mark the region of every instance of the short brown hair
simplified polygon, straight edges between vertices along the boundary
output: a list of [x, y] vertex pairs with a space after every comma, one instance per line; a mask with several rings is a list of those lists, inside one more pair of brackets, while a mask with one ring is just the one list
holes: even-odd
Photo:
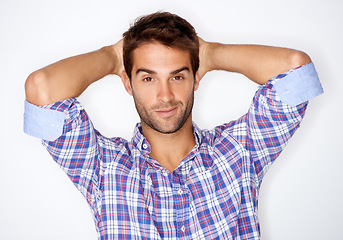
[[199, 67], [199, 42], [198, 37], [192, 25], [184, 19], [177, 15], [166, 12], [158, 12], [138, 18], [135, 22], [123, 35], [124, 39], [123, 48], [123, 58], [125, 70], [129, 78], [131, 79], [131, 73], [133, 65], [133, 51], [141, 45], [141, 44], [155, 41], [169, 47], [187, 51], [190, 53], [190, 58], [194, 77]]

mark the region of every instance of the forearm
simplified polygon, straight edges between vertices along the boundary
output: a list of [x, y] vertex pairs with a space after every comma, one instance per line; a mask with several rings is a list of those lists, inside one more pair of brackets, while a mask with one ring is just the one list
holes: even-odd
[[206, 48], [208, 59], [208, 70], [223, 70], [240, 73], [244, 75], [253, 81], [259, 84], [263, 84], [273, 77], [279, 74], [298, 66], [304, 65], [311, 62], [309, 56], [302, 52], [296, 50], [284, 48], [256, 45], [228, 45], [216, 43], [208, 43]]
[[43, 105], [48, 104], [69, 98], [79, 96], [89, 85], [107, 75], [115, 72], [118, 61], [111, 46], [109, 47], [105, 47], [99, 50], [65, 59], [50, 65], [34, 72], [28, 77], [25, 84], [26, 100], [36, 105]]

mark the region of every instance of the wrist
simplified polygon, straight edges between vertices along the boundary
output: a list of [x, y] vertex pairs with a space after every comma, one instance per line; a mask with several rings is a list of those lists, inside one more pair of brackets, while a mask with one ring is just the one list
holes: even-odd
[[201, 60], [204, 69], [207, 72], [214, 70], [218, 70], [218, 65], [216, 59], [216, 57], [218, 53], [218, 49], [219, 49], [221, 45], [220, 43], [212, 42], [204, 42], [200, 50], [201, 52], [202, 50], [202, 55], [205, 57], [202, 57], [202, 62]]
[[222, 50], [221, 48], [222, 44], [214, 42], [210, 42], [212, 43], [208, 43], [206, 51], [207, 51], [207, 67], [209, 71], [216, 70], [221, 70], [220, 63], [219, 59], [218, 61], [219, 55], [220, 55]]
[[113, 71], [112, 73], [121, 77], [123, 70], [124, 72], [123, 59], [123, 39], [121, 39], [115, 44], [111, 46], [110, 46], [112, 54], [113, 54], [113, 62], [114, 64]]
[[216, 49], [219, 44], [218, 43], [208, 42], [204, 41], [203, 39], [199, 37], [199, 42], [200, 44], [199, 49], [200, 67], [199, 65], [198, 75], [200, 79], [208, 72], [209, 72], [216, 69], [215, 64], [215, 55]]
[[109, 73], [107, 74], [114, 74], [118, 75], [118, 69], [119, 71], [118, 62], [119, 62], [117, 54], [113, 46], [113, 45], [111, 46], [106, 46], [100, 49], [100, 50], [106, 57], [109, 68]]

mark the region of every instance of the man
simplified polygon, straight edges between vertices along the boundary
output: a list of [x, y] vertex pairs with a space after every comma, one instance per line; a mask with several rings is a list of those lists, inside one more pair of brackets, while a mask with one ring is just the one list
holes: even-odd
[[[66, 59], [46, 67], [31, 74], [26, 82], [25, 132], [43, 139], [43, 144], [87, 200], [93, 212], [99, 239], [259, 239], [259, 227], [257, 215], [257, 198], [263, 176], [298, 127], [303, 117], [309, 99], [323, 92], [310, 58], [305, 53], [290, 49], [251, 45], [229, 45], [205, 42], [197, 36], [194, 29], [186, 20], [169, 13], [159, 12], [141, 18], [124, 34], [124, 38], [114, 45], [89, 53]], [[194, 92], [199, 86], [200, 79], [210, 70], [223, 70], [240, 73], [261, 85], [247, 114], [237, 120], [217, 127], [210, 131], [199, 129], [192, 121], [192, 111]], [[121, 138], [106, 138], [95, 130], [84, 109], [76, 99], [89, 85], [108, 74], [115, 74], [121, 77], [126, 90], [133, 98], [141, 120], [130, 142]]]

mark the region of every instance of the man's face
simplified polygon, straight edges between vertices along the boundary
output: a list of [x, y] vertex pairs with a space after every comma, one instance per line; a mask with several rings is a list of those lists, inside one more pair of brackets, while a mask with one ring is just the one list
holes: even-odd
[[193, 105], [194, 91], [198, 88], [199, 80], [195, 79], [192, 70], [189, 52], [167, 47], [158, 43], [147, 43], [134, 50], [133, 55], [133, 64], [131, 82], [131, 86], [128, 79], [124, 82], [126, 89], [134, 98], [135, 105], [141, 120], [143, 126], [152, 129], [161, 133], [173, 133], [179, 130], [184, 125], [187, 120], [191, 122], [191, 114]]

